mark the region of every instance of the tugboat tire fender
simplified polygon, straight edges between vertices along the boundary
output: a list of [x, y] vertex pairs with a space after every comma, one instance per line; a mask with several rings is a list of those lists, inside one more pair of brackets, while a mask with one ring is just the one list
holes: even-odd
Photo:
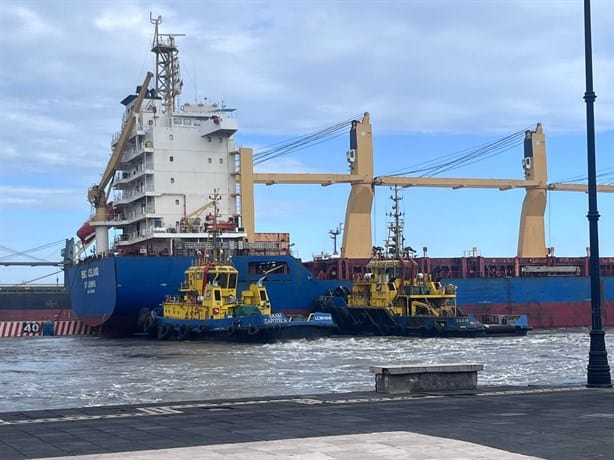
[[228, 336], [233, 336], [235, 333], [235, 327], [234, 325], [230, 325], [227, 331]]
[[190, 340], [192, 333], [193, 332], [191, 327], [187, 325], [182, 325], [177, 336], [178, 341], [179, 340]]
[[151, 314], [149, 309], [145, 307], [140, 310], [137, 324], [140, 330], [141, 328], [146, 332], [148, 328], [149, 320], [151, 318]]
[[144, 321], [143, 324], [143, 331], [146, 332], [150, 332], [153, 328], [154, 330], [155, 322], [155, 316], [150, 314]]
[[165, 324], [158, 326], [157, 334], [157, 338], [161, 340], [164, 340], [168, 338], [172, 330], [172, 327], [168, 324]]
[[248, 329], [248, 335], [254, 335], [258, 333], [259, 332], [259, 328], [255, 325], [251, 324]]

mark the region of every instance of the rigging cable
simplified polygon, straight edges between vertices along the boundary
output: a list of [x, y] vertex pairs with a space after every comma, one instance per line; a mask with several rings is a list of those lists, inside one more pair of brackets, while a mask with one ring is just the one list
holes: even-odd
[[353, 117], [331, 126], [308, 134], [304, 136], [294, 138], [265, 147], [254, 154], [254, 166], [278, 157], [319, 144], [340, 136], [346, 133], [347, 129], [357, 117]]
[[[602, 170], [601, 172], [597, 173], [596, 177], [605, 181], [598, 185], [614, 185], [614, 167], [610, 167]], [[587, 176], [573, 176], [556, 182], [554, 182], [558, 184], [573, 183], [586, 183], [588, 179]]]
[[429, 177], [464, 166], [467, 166], [501, 154], [516, 147], [524, 142], [525, 133], [529, 129], [523, 129], [496, 141], [485, 144], [475, 147], [466, 149], [417, 164], [411, 169], [396, 170], [385, 176], [396, 176], [413, 175], [418, 174], [422, 177]]
[[0, 257], [0, 260], [2, 260], [17, 256], [25, 256], [30, 257], [37, 260], [47, 262], [43, 259], [32, 255], [30, 253], [38, 251], [56, 246], [60, 244], [64, 244], [66, 240], [58, 240], [58, 241], [50, 243], [37, 247], [24, 251], [17, 251], [7, 247], [0, 245], [0, 249], [10, 252], [11, 254], [4, 256]]
[[41, 280], [63, 272], [63, 270], [58, 270], [58, 271], [32, 279], [28, 280], [29, 281], [24, 281], [17, 283], [14, 284], [14, 286], [28, 285], [36, 281], [40, 281]]

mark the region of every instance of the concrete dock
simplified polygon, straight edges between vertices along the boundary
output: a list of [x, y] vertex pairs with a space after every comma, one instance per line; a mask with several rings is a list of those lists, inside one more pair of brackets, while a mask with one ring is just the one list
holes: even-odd
[[263, 459], [286, 458], [305, 459], [499, 459], [541, 458], [550, 459], [602, 459], [614, 457], [614, 390], [579, 387], [479, 387], [473, 390], [397, 395], [386, 395], [373, 392], [270, 398], [194, 401], [178, 403], [142, 404], [55, 410], [0, 413], [0, 457], [4, 460], [35, 458], [77, 457], [95, 459]]

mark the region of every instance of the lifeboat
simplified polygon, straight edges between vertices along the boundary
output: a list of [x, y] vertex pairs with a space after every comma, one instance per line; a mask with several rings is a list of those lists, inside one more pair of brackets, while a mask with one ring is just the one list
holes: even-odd
[[[87, 221], [80, 227], [76, 233], [80, 240], [83, 245], [87, 244], [94, 238], [95, 234], [95, 230], [90, 223], [93, 218]], [[112, 220], [118, 215], [118, 211], [113, 206], [112, 202], [107, 205], [107, 220]]]
[[82, 225], [76, 233], [80, 240], [83, 245], [87, 244], [94, 238], [95, 234], [95, 230], [90, 224], [89, 220]]

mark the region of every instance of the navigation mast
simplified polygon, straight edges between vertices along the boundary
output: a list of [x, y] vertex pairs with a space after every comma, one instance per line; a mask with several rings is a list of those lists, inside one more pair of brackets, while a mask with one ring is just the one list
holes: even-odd
[[213, 263], [218, 263], [220, 258], [220, 251], [218, 247], [219, 243], [218, 238], [218, 222], [219, 210], [218, 203], [221, 199], [221, 195], [219, 194], [217, 189], [214, 189], [212, 194], [209, 195], [209, 198], [213, 204], [214, 208], [213, 219], [213, 231], [209, 232], [214, 236], [213, 237], [212, 259]]
[[341, 223], [334, 229], [329, 230], [329, 234], [331, 239], [333, 239], [334, 246], [333, 247], [333, 255], [338, 255], [337, 246], [337, 238], [341, 233], [341, 229], [342, 225]]
[[156, 82], [155, 87], [157, 95], [162, 98], [167, 109], [174, 113], [176, 106], [176, 97], [180, 95], [183, 85], [183, 80], [181, 79], [178, 55], [178, 49], [175, 43], [175, 37], [180, 36], [185, 36], [185, 34], [159, 34], [159, 26], [162, 21], [162, 17], [158, 16], [155, 20], [150, 11], [150, 22], [155, 25], [155, 31], [151, 51], [156, 54]]
[[395, 258], [399, 258], [403, 252], [404, 240], [403, 229], [404, 231], [404, 213], [400, 211], [399, 204], [402, 198], [398, 193], [398, 186], [395, 185], [392, 189], [394, 193], [389, 197], [392, 201], [392, 211], [386, 214], [388, 217], [392, 217], [393, 219], [388, 225], [388, 236], [385, 244], [386, 256], [389, 257], [394, 256]]

